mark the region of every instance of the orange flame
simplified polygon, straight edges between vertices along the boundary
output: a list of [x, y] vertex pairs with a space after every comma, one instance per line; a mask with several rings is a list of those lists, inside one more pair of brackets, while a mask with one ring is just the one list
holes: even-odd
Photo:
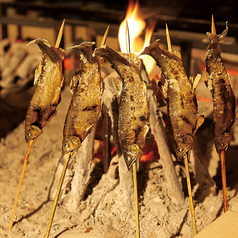
[[[127, 39], [126, 32], [126, 21], [128, 22], [129, 32], [130, 42], [131, 46], [130, 52], [135, 53], [133, 54], [139, 55], [141, 51], [142, 52], [144, 48], [150, 44], [151, 37], [155, 26], [155, 22], [154, 21], [152, 25], [151, 23], [147, 28], [146, 27], [146, 23], [141, 16], [139, 12], [139, 5], [138, 0], [134, 3], [133, 0], [129, 0], [129, 3], [125, 19], [124, 19], [119, 28], [119, 32], [118, 36], [121, 52], [125, 53], [129, 53], [127, 52], [126, 37]], [[153, 68], [155, 63], [153, 59], [149, 56], [140, 56], [143, 60], [148, 73], [150, 73]], [[146, 31], [145, 36], [145, 40], [141, 37], [142, 31], [146, 28]]]

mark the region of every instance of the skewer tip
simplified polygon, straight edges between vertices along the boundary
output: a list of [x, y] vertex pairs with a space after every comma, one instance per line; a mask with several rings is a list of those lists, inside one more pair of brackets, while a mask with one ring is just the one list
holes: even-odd
[[129, 26], [127, 19], [126, 21], [126, 49], [128, 54], [131, 52], [130, 47], [130, 41]]
[[216, 30], [214, 22], [214, 17], [212, 13], [211, 27], [211, 33], [216, 34]]
[[100, 47], [101, 45], [101, 47], [105, 45], [106, 43], [106, 42], [108, 35], [110, 25], [108, 25], [103, 37], [101, 43]]
[[172, 48], [171, 43], [169, 32], [167, 23], [165, 24], [166, 26], [166, 35], [168, 50], [170, 52], [172, 52]]
[[64, 19], [61, 25], [58, 35], [55, 45], [55, 48], [59, 48], [60, 43], [62, 38], [63, 32], [65, 21], [65, 19]]

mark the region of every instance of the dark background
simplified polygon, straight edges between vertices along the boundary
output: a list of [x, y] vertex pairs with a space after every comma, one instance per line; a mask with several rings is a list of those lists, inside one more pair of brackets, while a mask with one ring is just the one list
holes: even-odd
[[[171, 29], [189, 31], [203, 33], [210, 30], [211, 15], [213, 14], [218, 31], [222, 31], [225, 26], [225, 22], [229, 21], [229, 35], [237, 37], [238, 35], [238, 1], [234, 0], [217, 1], [213, 0], [144, 0], [140, 0], [139, 3], [141, 11], [148, 19], [153, 18], [157, 20], [155, 31], [159, 28], [164, 27], [164, 23], [167, 22]], [[67, 18], [68, 19], [76, 19], [93, 21], [104, 22], [108, 24], [117, 24], [119, 25], [124, 18], [128, 5], [128, 0], [124, 0], [114, 1], [110, 0], [90, 1], [69, 0], [67, 1], [58, 0], [46, 1], [23, 1], [16, 1], [18, 13], [27, 14], [28, 11], [37, 10], [41, 16], [48, 16], [57, 19]]]

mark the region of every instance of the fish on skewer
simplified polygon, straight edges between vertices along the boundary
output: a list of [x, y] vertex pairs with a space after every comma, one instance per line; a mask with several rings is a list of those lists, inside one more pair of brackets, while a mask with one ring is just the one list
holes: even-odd
[[36, 43], [39, 47], [42, 55], [42, 60], [35, 71], [35, 78], [34, 82], [35, 86], [34, 92], [27, 111], [25, 122], [25, 137], [28, 147], [23, 166], [15, 200], [9, 226], [9, 230], [11, 230], [13, 225], [15, 213], [22, 184], [31, 149], [32, 146], [37, 138], [42, 134], [42, 130], [45, 125], [56, 115], [56, 108], [60, 101], [61, 91], [64, 79], [62, 67], [62, 63], [65, 57], [65, 50], [58, 48], [62, 37], [65, 20], [64, 20], [60, 28], [55, 47], [53, 47], [49, 41], [42, 39], [36, 39], [29, 43], [30, 44]]
[[178, 160], [182, 160], [185, 154], [193, 148], [195, 143], [194, 137], [198, 129], [202, 124], [204, 120], [204, 116], [198, 116], [198, 107], [195, 94], [195, 89], [197, 84], [197, 80], [192, 81], [188, 79], [183, 66], [181, 57], [178, 54], [178, 52], [172, 52], [165, 50], [161, 49], [159, 45], [159, 40], [157, 40], [149, 46], [145, 48], [141, 54], [147, 54], [154, 58], [158, 66], [160, 67], [162, 76], [165, 80], [165, 87], [164, 92], [166, 92], [165, 96], [168, 106], [168, 114], [170, 126], [171, 130], [173, 134], [173, 146]]
[[[97, 57], [93, 56], [93, 48], [96, 44], [93, 42], [84, 42], [78, 45], [71, 47], [71, 49], [76, 49], [80, 52], [81, 62], [80, 67], [77, 71], [75, 77], [74, 75], [71, 81], [71, 87], [72, 97], [69, 109], [68, 110], [64, 126], [63, 135], [63, 140], [62, 147], [63, 155], [72, 152], [76, 151], [81, 145], [83, 141], [91, 131], [97, 120], [101, 111], [101, 100], [103, 89], [103, 80], [101, 76], [101, 67], [103, 63], [103, 59], [101, 57]], [[104, 34], [101, 45], [104, 45], [107, 39], [109, 29], [109, 25]]]
[[134, 199], [135, 205], [136, 236], [138, 238], [140, 237], [139, 215], [138, 206], [137, 172], [139, 165], [139, 161], [143, 154], [143, 150], [146, 140], [146, 136], [149, 130], [149, 107], [147, 97], [147, 87], [141, 76], [139, 71], [140, 59], [129, 51], [129, 33], [128, 22], [126, 28], [126, 33], [127, 37], [126, 41], [127, 45], [128, 53], [118, 53], [107, 46], [101, 47], [95, 50], [96, 55], [106, 58], [121, 78], [121, 91], [118, 99], [119, 107], [118, 130], [118, 135], [119, 143], [123, 153], [125, 162], [129, 171], [133, 166]]
[[50, 42], [44, 39], [37, 39], [32, 41], [27, 45], [36, 43], [41, 51], [42, 56], [42, 60], [35, 72], [34, 86], [35, 85], [34, 93], [30, 102], [26, 116], [25, 123], [25, 136], [26, 142], [36, 139], [41, 133], [42, 135], [42, 130], [46, 125], [56, 114], [56, 108], [60, 102], [61, 96], [61, 90], [64, 80], [63, 72], [62, 67], [62, 62], [65, 57], [65, 51], [62, 49], [53, 47]]
[[208, 32], [207, 35], [210, 43], [207, 48], [205, 56], [206, 69], [205, 74], [205, 83], [212, 95], [213, 101], [213, 133], [216, 150], [220, 157], [221, 161], [222, 180], [223, 188], [223, 198], [224, 212], [228, 211], [227, 192], [226, 180], [225, 157], [225, 153], [227, 150], [230, 142], [232, 138], [232, 134], [231, 129], [237, 117], [235, 110], [236, 105], [235, 102], [235, 97], [234, 93], [232, 89], [231, 82], [229, 75], [226, 70], [221, 55], [221, 51], [219, 43], [227, 34], [228, 30], [228, 25], [226, 22], [226, 28], [219, 36], [216, 33], [213, 16], [212, 19], [212, 26], [211, 33]]
[[220, 153], [224, 150], [226, 152], [228, 148], [230, 142], [232, 138], [232, 134], [231, 129], [234, 124], [236, 118], [235, 107], [235, 97], [234, 93], [232, 89], [231, 82], [229, 75], [227, 72], [221, 56], [221, 51], [219, 43], [227, 34], [228, 30], [228, 25], [226, 22], [226, 28], [219, 36], [215, 32], [207, 33], [210, 43], [207, 48], [205, 56], [206, 70], [205, 83], [212, 95], [213, 101], [213, 130], [215, 146], [218, 153]]
[[128, 54], [122, 53], [118, 53], [113, 50], [107, 46], [96, 48], [95, 53], [97, 55], [106, 58], [119, 75], [122, 81], [122, 88], [119, 100], [119, 104], [118, 135], [120, 145], [123, 152], [126, 164], [129, 170], [134, 163], [139, 161], [143, 154], [143, 149], [145, 145], [146, 140], [146, 136], [149, 130], [149, 110], [147, 97], [146, 95], [147, 87], [145, 83], [142, 79], [138, 67], [139, 63], [139, 59], [132, 53]]
[[168, 106], [168, 112], [169, 126], [173, 135], [172, 139], [175, 152], [178, 160], [184, 159], [186, 172], [188, 190], [191, 214], [192, 218], [193, 230], [194, 237], [197, 234], [191, 189], [188, 165], [189, 153], [194, 146], [195, 142], [194, 137], [198, 129], [202, 124], [204, 120], [204, 116], [198, 116], [198, 108], [194, 90], [198, 83], [199, 77], [196, 77], [194, 81], [188, 79], [183, 66], [181, 57], [178, 52], [172, 52], [168, 30], [166, 24], [166, 33], [168, 45], [168, 51], [160, 49], [158, 40], [153, 43], [149, 46], [145, 48], [141, 54], [147, 54], [153, 57], [161, 70], [162, 77], [164, 78], [166, 87], [164, 90]]
[[[81, 61], [80, 67], [71, 81], [71, 86], [72, 98], [66, 117], [63, 131], [62, 154], [66, 156], [58, 187], [50, 217], [46, 233], [45, 238], [49, 237], [50, 232], [56, 207], [68, 164], [69, 161], [74, 152], [79, 148], [84, 140], [90, 133], [92, 129], [95, 125], [99, 117], [101, 110], [101, 100], [103, 88], [103, 83], [101, 75], [101, 66], [102, 62], [100, 57], [93, 56], [93, 48], [96, 43], [90, 42], [84, 42], [71, 48], [79, 49]], [[101, 44], [105, 44], [109, 28], [107, 28]]]
[[92, 56], [94, 43], [88, 42], [84, 42], [79, 45], [72, 47], [80, 51], [81, 59], [82, 63], [76, 74], [72, 79], [71, 84], [71, 90], [73, 93], [71, 103], [66, 117], [63, 134], [63, 144], [62, 146], [63, 154], [66, 154], [70, 152], [75, 150], [80, 147], [82, 142], [90, 132], [95, 124], [99, 116], [101, 109], [101, 100], [103, 85], [102, 79], [100, 71], [100, 64], [98, 58]]

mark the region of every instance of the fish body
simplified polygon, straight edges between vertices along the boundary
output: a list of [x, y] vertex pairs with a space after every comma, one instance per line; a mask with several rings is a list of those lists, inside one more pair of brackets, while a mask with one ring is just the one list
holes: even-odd
[[149, 111], [148, 102], [146, 94], [147, 92], [147, 88], [145, 83], [142, 79], [138, 67], [139, 63], [139, 59], [133, 54], [129, 54], [117, 53], [107, 46], [96, 49], [95, 54], [105, 58], [109, 61], [120, 77], [122, 81], [122, 87], [119, 102], [118, 136], [120, 145], [124, 156], [127, 167], [130, 169], [133, 163], [139, 161], [143, 154], [143, 149], [145, 145], [146, 141], [146, 136], [149, 130]]
[[160, 67], [162, 76], [164, 78], [166, 87], [166, 98], [168, 106], [168, 110], [169, 122], [171, 130], [173, 134], [173, 144], [176, 155], [178, 160], [180, 160], [184, 157], [185, 153], [192, 149], [195, 143], [194, 138], [195, 134], [197, 130], [204, 120], [203, 116], [198, 117], [198, 107], [196, 99], [194, 92], [193, 83], [189, 80], [183, 67], [181, 58], [177, 54], [164, 50], [159, 47], [159, 41], [157, 40], [149, 46], [145, 48], [142, 54], [147, 54], [154, 58], [158, 66]]
[[91, 131], [97, 120], [99, 116], [101, 109], [102, 84], [102, 80], [98, 58], [92, 56], [93, 51], [92, 48], [95, 43], [89, 42], [84, 42], [74, 47], [80, 51], [81, 61], [82, 62], [79, 69], [73, 77], [71, 81], [72, 98], [67, 114], [64, 127], [63, 134], [63, 147], [62, 145], [63, 154], [73, 151], [80, 147], [82, 142]]
[[230, 78], [227, 72], [225, 67], [221, 56], [221, 52], [219, 43], [226, 35], [228, 31], [228, 27], [221, 33], [223, 34], [218, 35], [214, 33], [207, 33], [210, 43], [207, 48], [205, 56], [206, 68], [206, 72], [205, 83], [212, 95], [213, 101], [213, 131], [215, 146], [218, 153], [224, 150], [226, 151], [230, 142], [232, 138], [232, 134], [231, 129], [235, 121], [236, 116], [235, 111], [235, 96], [231, 86]]
[[34, 139], [38, 137], [42, 132], [43, 127], [50, 121], [52, 117], [56, 115], [56, 108], [60, 102], [61, 96], [61, 90], [63, 83], [64, 79], [62, 67], [62, 63], [65, 57], [65, 50], [53, 47], [49, 41], [42, 39], [37, 39], [30, 42], [29, 44], [35, 43], [39, 46], [42, 56], [42, 60], [39, 65], [35, 72], [35, 78], [34, 82], [35, 86], [34, 92], [30, 102], [26, 116], [25, 123], [25, 138], [27, 142]]

